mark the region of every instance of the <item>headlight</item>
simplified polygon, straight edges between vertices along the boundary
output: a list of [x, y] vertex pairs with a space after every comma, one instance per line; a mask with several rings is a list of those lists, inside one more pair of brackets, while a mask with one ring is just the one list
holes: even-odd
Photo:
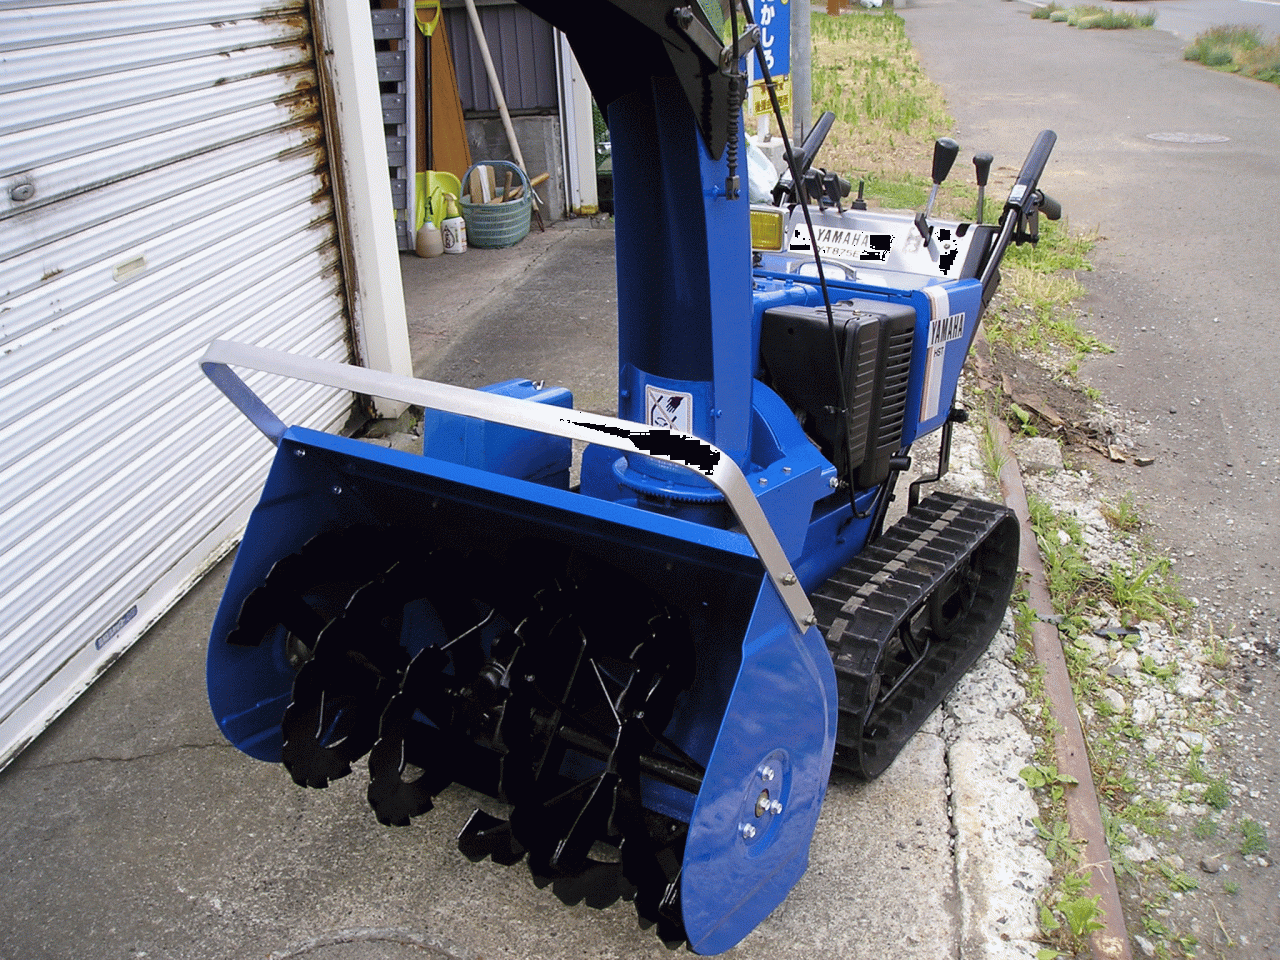
[[769, 206], [752, 206], [750, 213], [751, 241], [752, 249], [774, 251], [779, 251], [783, 249], [785, 233], [784, 214], [781, 209]]

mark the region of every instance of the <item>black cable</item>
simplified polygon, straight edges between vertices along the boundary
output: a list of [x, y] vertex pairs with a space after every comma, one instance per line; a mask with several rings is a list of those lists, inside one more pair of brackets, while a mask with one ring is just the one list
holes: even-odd
[[[831, 299], [813, 226], [807, 197], [791, 146], [776, 93], [776, 85], [771, 76], [761, 46], [756, 44], [757, 60], [774, 115], [778, 123], [791, 176], [808, 233], [826, 314], [837, 375], [841, 412], [845, 426], [843, 440], [846, 450], [846, 462], [848, 455], [848, 419], [850, 407], [844, 374], [843, 359], [836, 330]], [[864, 519], [872, 514], [876, 506], [874, 502], [865, 513], [860, 513], [856, 505], [856, 493], [851, 470], [848, 480], [850, 506], [855, 519]], [[749, 6], [744, 6], [743, 11], [748, 23], [754, 25]], [[731, 5], [736, 12], [737, 3]]]

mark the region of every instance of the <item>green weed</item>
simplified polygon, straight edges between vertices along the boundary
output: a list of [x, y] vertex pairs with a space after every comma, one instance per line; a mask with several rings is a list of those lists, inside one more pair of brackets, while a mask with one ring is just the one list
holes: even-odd
[[1252, 819], [1245, 819], [1239, 823], [1239, 830], [1242, 836], [1240, 852], [1243, 856], [1260, 855], [1264, 854], [1270, 849], [1266, 830], [1263, 825]]
[[1214, 27], [1198, 35], [1184, 51], [1184, 59], [1216, 69], [1233, 72], [1262, 81], [1280, 85], [1280, 40], [1270, 43], [1265, 43], [1258, 27], [1231, 25]]
[[1206, 805], [1216, 810], [1223, 810], [1229, 805], [1231, 797], [1229, 788], [1225, 778], [1218, 778], [1209, 782], [1202, 799]]
[[1122, 497], [1114, 501], [1103, 500], [1100, 504], [1100, 510], [1104, 518], [1112, 529], [1122, 533], [1134, 533], [1144, 525], [1144, 519], [1134, 500], [1132, 492], [1126, 492]]
[[1055, 22], [1066, 22], [1081, 29], [1117, 29], [1148, 28], [1154, 25], [1156, 18], [1155, 11], [1148, 11], [1142, 14], [1136, 14], [1126, 11], [1116, 11], [1096, 5], [1086, 5], [1064, 8], [1052, 2], [1046, 6], [1033, 11], [1030, 18], [1049, 20]]
[[1064, 795], [1064, 787], [1070, 785], [1078, 785], [1078, 780], [1070, 775], [1062, 773], [1055, 767], [1046, 765], [1028, 765], [1021, 770], [1019, 775], [1032, 790], [1048, 788], [1051, 798], [1055, 801], [1061, 800]]
[[1183, 615], [1190, 611], [1191, 605], [1171, 576], [1169, 558], [1159, 557], [1140, 565], [1136, 562], [1126, 564], [1112, 563], [1106, 582], [1110, 602], [1132, 622], [1144, 620], [1163, 619], [1172, 625]]
[[1219, 830], [1219, 824], [1210, 817], [1206, 816], [1195, 823], [1191, 830], [1192, 835], [1195, 839], [1203, 841], [1210, 839], [1217, 835]]

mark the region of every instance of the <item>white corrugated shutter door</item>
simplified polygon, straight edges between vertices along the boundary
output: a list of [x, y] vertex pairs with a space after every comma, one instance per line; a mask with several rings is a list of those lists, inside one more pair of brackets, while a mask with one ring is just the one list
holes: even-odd
[[[307, 4], [298, 0], [123, 0], [70, 3], [0, 2], [0, 659], [0, 766], [13, 756], [167, 608], [230, 545], [259, 492], [272, 449], [200, 373], [196, 360], [211, 339], [231, 339], [339, 361], [350, 360], [348, 325]], [[348, 416], [349, 394], [259, 376], [251, 381], [285, 421], [329, 429]]]

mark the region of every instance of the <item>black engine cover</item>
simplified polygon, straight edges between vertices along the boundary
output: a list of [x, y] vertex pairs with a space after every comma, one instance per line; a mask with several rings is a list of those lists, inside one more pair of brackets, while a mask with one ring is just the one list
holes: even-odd
[[850, 408], [842, 414], [837, 365], [825, 307], [782, 306], [764, 312], [761, 340], [762, 359], [773, 389], [792, 407], [804, 413], [806, 430], [837, 468], [844, 479], [858, 489], [868, 489], [888, 478], [891, 457], [900, 449], [916, 313], [911, 306], [856, 299], [832, 304], [836, 343], [845, 380], [845, 394]]

